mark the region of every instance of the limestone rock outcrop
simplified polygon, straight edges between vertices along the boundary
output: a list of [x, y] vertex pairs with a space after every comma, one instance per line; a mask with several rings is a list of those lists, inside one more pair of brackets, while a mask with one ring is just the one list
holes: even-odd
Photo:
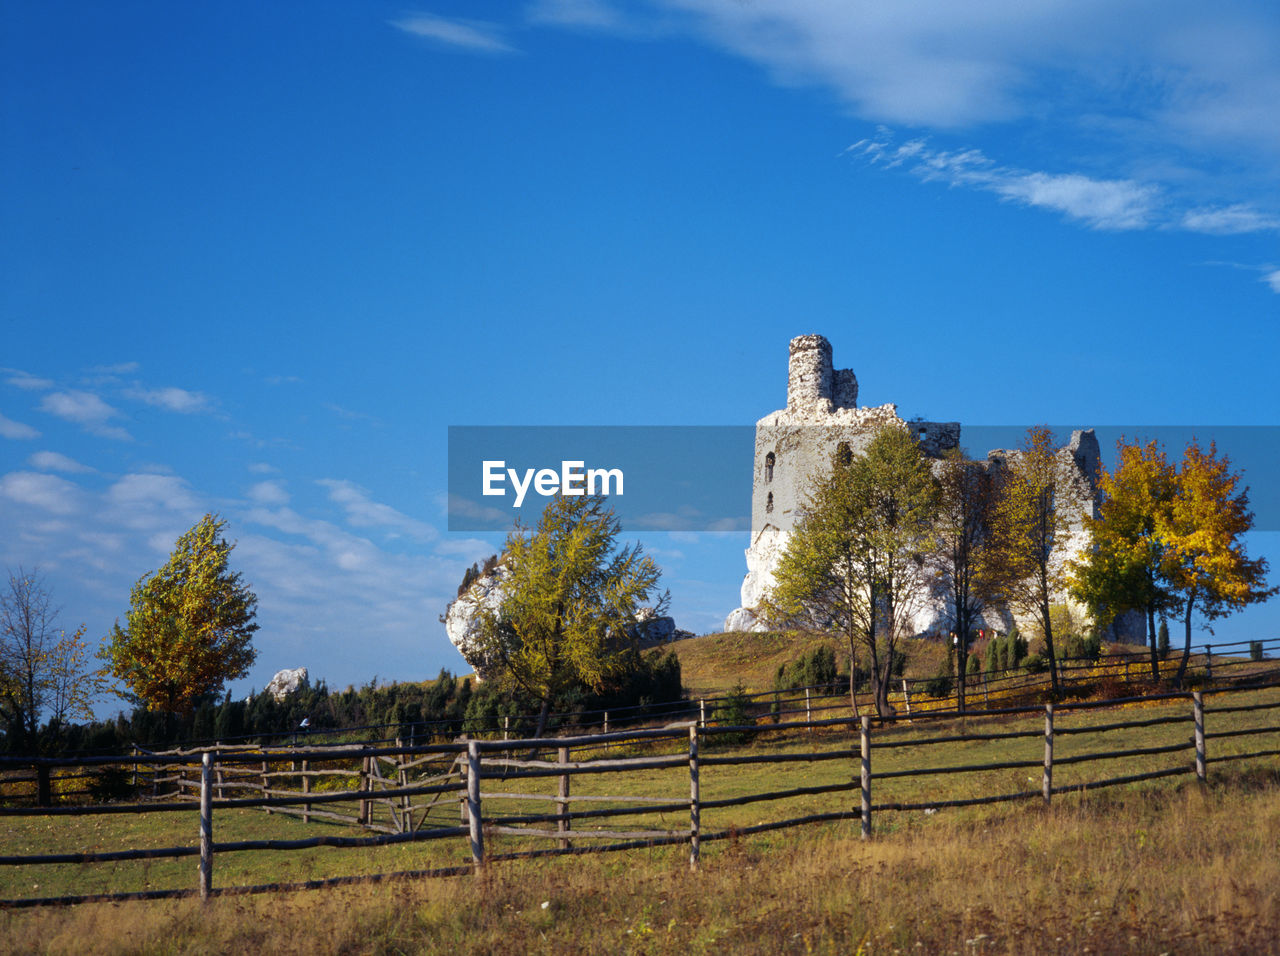
[[305, 666], [293, 669], [284, 669], [277, 672], [265, 687], [265, 691], [271, 694], [277, 702], [282, 701], [292, 694], [309, 686], [308, 670]]

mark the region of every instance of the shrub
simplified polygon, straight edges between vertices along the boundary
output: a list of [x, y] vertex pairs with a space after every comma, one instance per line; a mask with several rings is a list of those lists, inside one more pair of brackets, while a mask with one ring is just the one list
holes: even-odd
[[[718, 726], [751, 728], [756, 722], [750, 711], [750, 699], [740, 680], [731, 692], [718, 701], [711, 714], [711, 721]], [[754, 731], [744, 729], [715, 735], [713, 739], [718, 742], [726, 744], [734, 744], [745, 743], [754, 737]]]
[[809, 653], [786, 664], [780, 665], [775, 675], [774, 690], [784, 690], [797, 687], [813, 687], [820, 693], [832, 693], [838, 689], [839, 677], [835, 652], [831, 646], [824, 644], [815, 648]]
[[1162, 618], [1158, 628], [1158, 652], [1162, 659], [1167, 657], [1170, 651], [1170, 641], [1169, 630], [1167, 620]]
[[1098, 660], [1101, 655], [1102, 640], [1099, 633], [1086, 634], [1088, 635], [1072, 634], [1067, 636], [1063, 646], [1063, 656], [1070, 658], [1081, 658], [1093, 661]]
[[1261, 641], [1249, 641], [1250, 658], [1252, 661], [1259, 662], [1264, 660], [1263, 645]]
[[1040, 653], [1036, 653], [1028, 656], [1023, 665], [1027, 673], [1034, 674], [1043, 673], [1047, 668], [1046, 661]]

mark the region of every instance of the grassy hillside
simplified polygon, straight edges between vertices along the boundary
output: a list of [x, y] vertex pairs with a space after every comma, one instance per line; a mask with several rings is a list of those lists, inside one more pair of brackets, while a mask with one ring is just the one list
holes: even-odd
[[[685, 639], [668, 645], [680, 658], [683, 683], [692, 697], [718, 695], [730, 690], [740, 681], [750, 691], [771, 691], [777, 667], [804, 656], [823, 643], [834, 647], [841, 671], [848, 673], [848, 649], [841, 639], [828, 635], [793, 632], [729, 632]], [[938, 642], [912, 639], [903, 641], [899, 648], [907, 653], [906, 676], [924, 678], [934, 677], [945, 659], [946, 648]]]

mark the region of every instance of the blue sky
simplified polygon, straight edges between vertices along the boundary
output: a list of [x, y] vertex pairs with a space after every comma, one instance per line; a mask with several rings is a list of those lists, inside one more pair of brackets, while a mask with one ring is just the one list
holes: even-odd
[[[262, 685], [277, 668], [305, 665], [335, 686], [464, 669], [437, 620], [465, 568], [501, 539], [444, 530], [448, 425], [747, 425], [784, 402], [787, 340], [820, 331], [859, 377], [863, 404], [897, 401], [904, 414], [982, 424], [1046, 421], [1183, 425], [1274, 425], [1280, 306], [1280, 11], [1271, 3], [1053, 2], [891, 3], [546, 0], [530, 3], [213, 5], [50, 3], [1, 5], [0, 282], [0, 563], [42, 567], [69, 626], [100, 637], [126, 609], [131, 583], [163, 562], [178, 534], [210, 509], [229, 520], [236, 564], [260, 595], [259, 663], [236, 692]], [[737, 602], [746, 534], [644, 534], [664, 569], [680, 626], [710, 631]], [[1242, 615], [1219, 633], [1276, 636], [1278, 615], [1270, 606]], [[1252, 551], [1280, 557], [1276, 533], [1254, 535]]]

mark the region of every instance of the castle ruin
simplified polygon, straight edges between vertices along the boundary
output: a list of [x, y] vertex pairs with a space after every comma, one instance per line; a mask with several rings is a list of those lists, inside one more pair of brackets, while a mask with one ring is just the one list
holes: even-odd
[[[939, 459], [960, 445], [960, 423], [901, 419], [895, 403], [859, 408], [857, 378], [852, 370], [833, 368], [831, 344], [822, 335], [803, 335], [790, 340], [787, 405], [756, 422], [750, 544], [746, 551], [747, 572], [741, 588], [741, 606], [729, 614], [723, 627], [727, 631], [765, 631], [758, 609], [775, 582], [774, 573], [798, 519], [812, 478], [825, 472], [836, 455], [860, 455], [874, 435], [885, 424], [895, 424], [913, 433], [927, 457]], [[1060, 471], [1058, 507], [1066, 509], [1071, 530], [1063, 555], [1075, 556], [1088, 544], [1083, 517], [1096, 515], [1099, 448], [1093, 429], [1074, 431], [1070, 443], [1056, 452]], [[945, 596], [938, 594], [922, 604], [912, 620], [912, 630], [919, 635], [942, 635], [951, 630]], [[1015, 621], [1006, 609], [990, 609], [979, 626], [1007, 630]], [[1019, 452], [1001, 449], [988, 453], [986, 467], [997, 468]]]

